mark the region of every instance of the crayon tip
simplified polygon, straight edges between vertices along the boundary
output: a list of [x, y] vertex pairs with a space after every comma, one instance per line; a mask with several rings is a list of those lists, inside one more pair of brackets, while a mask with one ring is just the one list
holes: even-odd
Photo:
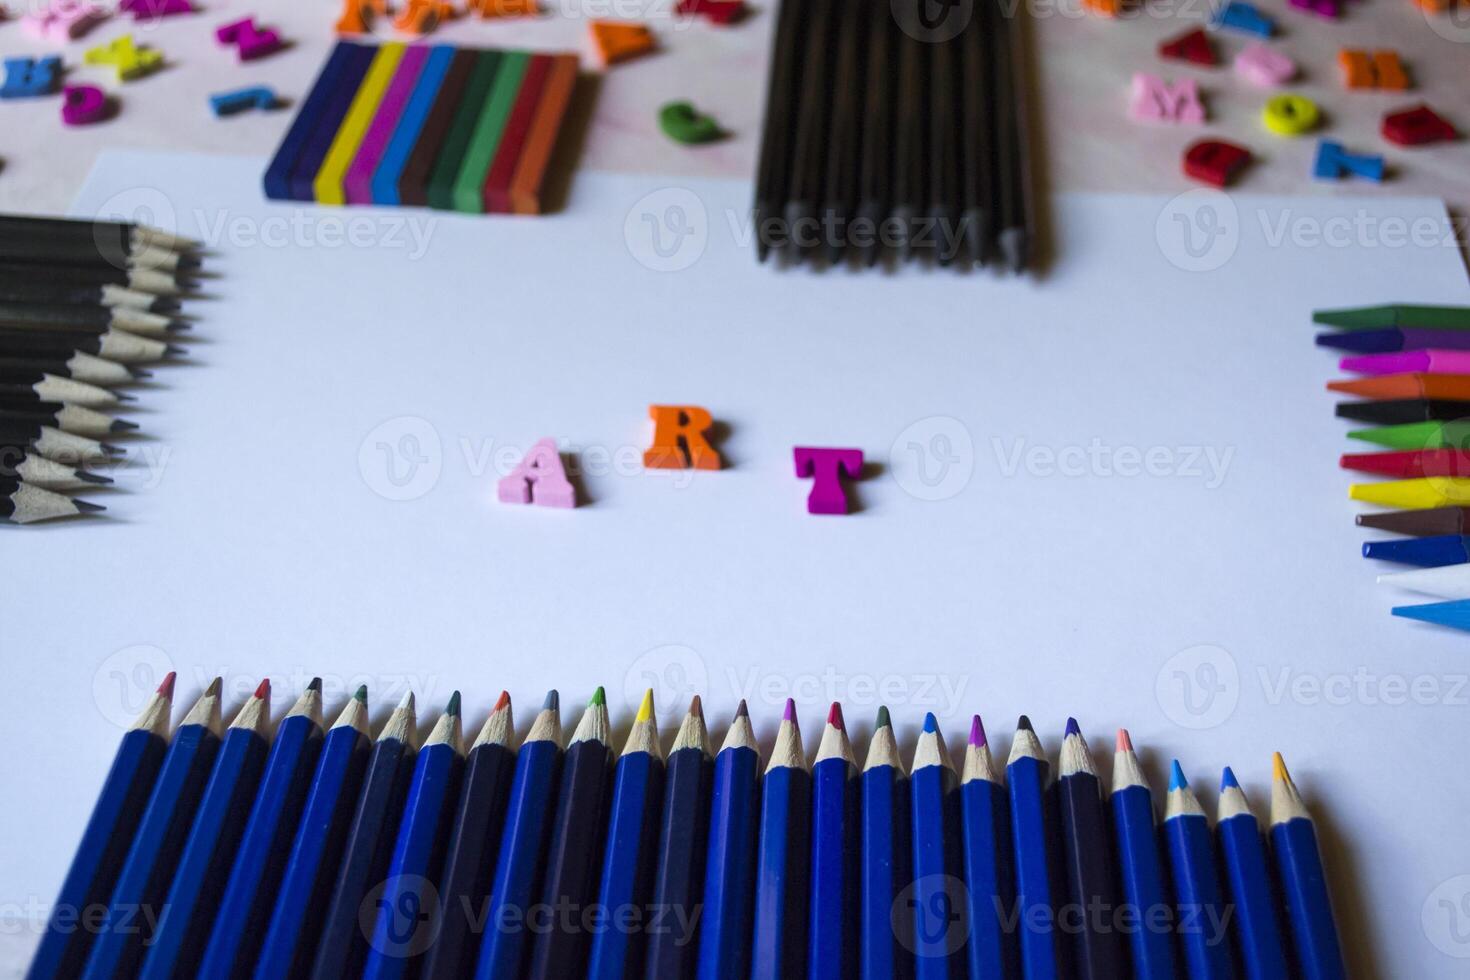
[[886, 705], [881, 705], [878, 710], [875, 727], [880, 728], [891, 727], [891, 721], [889, 711]]
[[507, 691], [503, 690], [494, 706], [494, 711], [500, 711], [506, 709], [510, 704], [510, 696]]
[[1174, 760], [1172, 764], [1169, 786], [1169, 791], [1179, 790], [1188, 788], [1188, 783], [1186, 778], [1178, 761]]
[[748, 707], [746, 702], [743, 698], [739, 703], [735, 715], [737, 718], [742, 717], [748, 717]]
[[604, 688], [599, 686], [594, 693], [589, 701], [589, 706], [604, 706], [606, 701]]
[[157, 694], [171, 699], [173, 695], [176, 678], [176, 672], [170, 671], [166, 675], [162, 682], [157, 689]]
[[210, 683], [204, 692], [206, 696], [219, 697], [222, 690], [222, 677], [216, 676]]
[[1023, 731], [1034, 731], [1032, 724], [1028, 716], [1023, 713], [1019, 718], [1017, 724], [1017, 729]]
[[1227, 788], [1239, 788], [1238, 782], [1231, 768], [1227, 766], [1223, 768], [1220, 786], [1222, 792]]
[[653, 691], [650, 687], [645, 692], [635, 719], [635, 724], [647, 722], [653, 715]]
[[987, 740], [981, 717], [977, 714], [972, 717], [972, 723], [969, 736], [969, 744], [973, 746], [980, 747], [986, 746]]
[[788, 698], [786, 701], [782, 717], [783, 721], [789, 721], [794, 723], [796, 720], [796, 715], [794, 699]]
[[321, 677], [314, 677], [309, 683], [306, 688], [307, 691], [314, 691], [320, 693], [322, 689], [323, 683]]
[[841, 707], [839, 702], [834, 701], [829, 710], [829, 714], [827, 720], [827, 724], [840, 730], [845, 732], [845, 724]]
[[360, 703], [367, 705], [368, 691], [366, 684], [361, 684], [354, 694], [353, 698]]
[[1122, 752], [1130, 752], [1134, 751], [1129, 732], [1125, 729], [1119, 728], [1117, 732], [1115, 746], [1115, 751]]
[[553, 689], [546, 694], [543, 704], [542, 711], [559, 711], [559, 694], [557, 690]]
[[936, 717], [932, 712], [928, 712], [925, 717], [923, 727], [923, 732], [932, 734], [938, 732], [938, 726]]
[[702, 701], [700, 695], [696, 694], [692, 696], [688, 712], [690, 716], [698, 718], [702, 718]]
[[451, 716], [459, 716], [461, 708], [461, 697], [460, 692], [456, 690], [452, 694], [448, 702], [444, 713]]
[[1079, 725], [1074, 717], [1068, 717], [1065, 728], [1064, 737], [1067, 737], [1081, 734]]
[[1280, 781], [1291, 782], [1291, 778], [1281, 753], [1273, 752], [1273, 778]]

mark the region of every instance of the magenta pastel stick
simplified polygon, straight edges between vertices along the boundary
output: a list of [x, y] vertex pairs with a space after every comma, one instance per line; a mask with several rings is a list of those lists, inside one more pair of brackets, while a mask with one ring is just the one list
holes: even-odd
[[372, 204], [371, 181], [411, 95], [429, 51], [427, 45], [412, 45], [407, 47], [390, 82], [377, 111], [364, 136], [356, 155], [346, 171], [343, 182], [345, 199], [348, 204]]
[[1340, 362], [1341, 370], [1370, 375], [1386, 375], [1410, 372], [1423, 372], [1447, 374], [1461, 374], [1470, 373], [1470, 351], [1437, 349], [1427, 349], [1355, 356], [1343, 358]]

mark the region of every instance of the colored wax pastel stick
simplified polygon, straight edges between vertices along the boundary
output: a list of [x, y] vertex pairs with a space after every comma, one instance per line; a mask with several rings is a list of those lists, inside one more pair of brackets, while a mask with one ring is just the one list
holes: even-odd
[[1329, 390], [1364, 398], [1384, 400], [1423, 399], [1470, 400], [1470, 375], [1413, 372], [1402, 374], [1377, 376], [1330, 382], [1327, 386]]
[[537, 900], [544, 847], [548, 841], [560, 780], [562, 760], [559, 694], [554, 690], [547, 693], [543, 706], [519, 750], [497, 856], [488, 909], [475, 969], [478, 980], [520, 975], [525, 951], [525, 929], [513, 927], [523, 922], [530, 905]]
[[1444, 602], [1392, 607], [1392, 615], [1462, 630], [1470, 630], [1470, 600], [1456, 600]]
[[856, 975], [858, 962], [857, 910], [859, 897], [858, 866], [859, 795], [858, 772], [839, 703], [832, 703], [812, 769], [812, 818], [807, 976], [813, 980], [824, 978], [839, 980]]
[[1176, 760], [1172, 767], [1163, 829], [1168, 848], [1178, 911], [1178, 929], [1184, 953], [1184, 960], [1191, 980], [1233, 980], [1235, 973], [1229, 934], [1226, 929], [1226, 905], [1207, 817]]
[[1340, 403], [1335, 408], [1338, 417], [1381, 425], [1394, 425], [1425, 421], [1449, 421], [1470, 417], [1470, 401], [1438, 399], [1396, 399], [1392, 400], [1368, 400]]
[[1414, 327], [1430, 329], [1470, 330], [1470, 307], [1434, 306], [1403, 304], [1391, 304], [1382, 306], [1316, 311], [1313, 315], [1313, 323], [1350, 330], [1398, 327]]
[[438, 923], [419, 975], [420, 980], [452, 980], [472, 973], [484, 929], [477, 916], [487, 903], [505, 817], [515, 760], [510, 744], [514, 733], [510, 696], [503, 691], [467, 756], [439, 889]]
[[1465, 563], [1378, 575], [1378, 583], [1445, 599], [1470, 599], [1470, 563]]
[[1354, 484], [1349, 487], [1349, 498], [1383, 506], [1417, 509], [1459, 506], [1470, 499], [1470, 478], [1448, 477], [1429, 477], [1368, 484]]
[[285, 869], [285, 860], [296, 830], [322, 743], [321, 678], [312, 680], [277, 728], [256, 798], [250, 810], [199, 971], [202, 976], [225, 978], [248, 977], [253, 969], [259, 937], [268, 924]]
[[1350, 431], [1348, 437], [1400, 450], [1420, 450], [1444, 448], [1470, 450], [1470, 419], [1462, 421], [1429, 421]]
[[[645, 909], [651, 895], [659, 837], [664, 775], [664, 766], [653, 702], [653, 690], [648, 689], [643, 699], [615, 769], [606, 836], [607, 840], [596, 901], [599, 907], [615, 919], [619, 909]], [[643, 975], [644, 931], [620, 927], [614, 922], [594, 932], [587, 973], [588, 980], [616, 980]]]
[[1470, 506], [1446, 506], [1421, 509], [1356, 515], [1356, 523], [1360, 526], [1411, 536], [1427, 536], [1470, 533]]
[[487, 213], [510, 213], [512, 209], [510, 196], [511, 184], [553, 64], [553, 57], [545, 54], [531, 55], [498, 143], [486, 172], [481, 192], [483, 210]]
[[1061, 931], [1055, 927], [1054, 919], [1057, 897], [1052, 886], [1057, 875], [1052, 850], [1051, 814], [1047, 798], [1049, 766], [1029, 719], [1023, 715], [1019, 720], [1006, 769], [1017, 893], [1016, 912], [1020, 917], [1020, 944], [1023, 973], [1030, 980], [1059, 977], [1062, 969]]
[[[604, 689], [600, 686], [594, 693], [566, 748], [556, 811], [546, 858], [541, 904], [548, 908], [587, 909], [595, 900], [601, 863], [611, 759], [610, 728]], [[533, 940], [527, 977], [533, 980], [552, 980], [585, 974], [588, 942], [587, 930], [565, 916], [557, 916], [550, 929], [542, 930]]]
[[1011, 846], [1005, 790], [997, 773], [980, 716], [972, 717], [972, 723], [960, 782], [962, 863], [971, 933], [966, 949], [971, 978], [999, 978], [1019, 976], [1020, 968], [1015, 930], [1005, 919], [1015, 902], [1010, 850]]
[[1141, 926], [1129, 934], [1133, 975], [1139, 980], [1171, 980], [1178, 975], [1173, 926], [1174, 912], [1162, 859], [1151, 790], [1143, 773], [1127, 730], [1118, 729], [1115, 749], [1111, 800], [1116, 848], [1123, 901], [1136, 910]]
[[498, 72], [503, 53], [498, 51], [480, 51], [464, 89], [463, 97], [443, 138], [443, 142], [427, 182], [427, 204], [437, 209], [453, 209], [455, 184], [462, 167], [481, 114]]
[[422, 950], [428, 945], [419, 932], [430, 927], [430, 911], [437, 899], [437, 886], [463, 767], [463, 753], [460, 692], [454, 691], [428, 738], [419, 750], [382, 891], [376, 900], [377, 913], [363, 974], [364, 980], [396, 980], [417, 970]]
[[510, 186], [509, 198], [512, 212], [519, 214], [539, 214], [545, 205], [543, 191], [562, 121], [576, 89], [579, 64], [575, 54], [553, 56], [542, 95], [535, 109], [520, 158], [515, 167]]
[[755, 876], [759, 801], [757, 774], [759, 755], [745, 701], [741, 701], [715, 762], [711, 798], [703, 914], [699, 928], [699, 944], [696, 975], [699, 980], [746, 980], [749, 974], [752, 908]]
[[713, 761], [699, 695], [695, 695], [672, 744], [665, 770], [664, 798], [656, 850], [656, 865], [652, 893], [652, 907], [684, 926], [680, 928], [655, 929], [647, 937], [643, 976], [653, 980], [663, 977], [685, 977], [693, 975], [698, 946], [693, 911], [702, 905]]
[[531, 59], [530, 53], [514, 51], [502, 54], [495, 77], [476, 120], [458, 172], [455, 176], [452, 194], [452, 205], [455, 210], [467, 213], [479, 213], [484, 211], [484, 186], [487, 173], [504, 133], [506, 125]]
[[1231, 769], [1226, 766], [1222, 775], [1217, 814], [1216, 833], [1229, 899], [1235, 910], [1235, 925], [1241, 962], [1247, 980], [1286, 980], [1290, 975], [1286, 957], [1283, 929], [1261, 829]]
[[1362, 548], [1363, 557], [1427, 568], [1462, 564], [1470, 560], [1470, 538], [1459, 534], [1365, 542]]
[[363, 903], [370, 889], [384, 880], [396, 837], [405, 799], [414, 768], [416, 719], [413, 692], [407, 692], [385, 723], [370, 753], [324, 918], [311, 973], [312, 980], [331, 980], [360, 974], [366, 957], [368, 936], [359, 921]]
[[806, 975], [807, 947], [808, 858], [810, 849], [811, 775], [807, 767], [793, 700], [788, 698], [761, 789], [761, 810], [757, 856], [750, 977], [754, 980], [779, 980], [784, 977]]
[[458, 49], [454, 54], [433, 102], [424, 118], [420, 131], [409, 152], [397, 184], [397, 194], [401, 204], [425, 207], [428, 203], [428, 189], [430, 178], [442, 153], [446, 139], [465, 97], [468, 83], [479, 60], [479, 52], [469, 49]]
[[1340, 468], [1403, 479], [1446, 476], [1453, 477], [1470, 477], [1470, 454], [1450, 449], [1439, 449], [1419, 452], [1403, 451], [1363, 454], [1345, 454], [1340, 457]]
[[[1089, 748], [1075, 719], [1068, 718], [1062, 746], [1056, 788], [1064, 857], [1063, 870], [1069, 905], [1079, 909], [1111, 909], [1117, 906], [1113, 883], [1114, 876], [1101, 783]], [[1072, 938], [1072, 969], [1078, 980], [1104, 980], [1124, 974], [1124, 953], [1117, 928], [1088, 914]]]
[[399, 181], [425, 123], [435, 103], [456, 52], [451, 45], [435, 45], [429, 52], [376, 167], [372, 173], [369, 190], [372, 203], [393, 206], [400, 204]]
[[134, 974], [142, 954], [145, 930], [119, 928], [126, 921], [133, 921], [143, 908], [161, 909], [221, 743], [221, 678], [215, 678], [181, 721], [174, 735], [108, 901], [108, 918], [94, 940], [82, 976], [94, 980]]
[[1319, 346], [1367, 354], [1434, 349], [1463, 351], [1470, 350], [1470, 331], [1434, 330], [1415, 328], [1384, 328], [1386, 329], [1331, 332], [1317, 335], [1316, 342]]
[[361, 205], [372, 203], [372, 179], [393, 136], [425, 64], [430, 48], [420, 45], [410, 45], [405, 51], [396, 68], [356, 152], [346, 170], [342, 181], [345, 203]]
[[1341, 980], [1347, 976], [1314, 824], [1280, 754], [1273, 756], [1273, 777], [1270, 820], [1272, 852], [1290, 927], [1296, 970], [1293, 974], [1307, 980]]
[[50, 919], [26, 974], [27, 980], [49, 980], [77, 975], [86, 960], [95, 931], [74, 926], [85, 910], [107, 902], [163, 762], [168, 738], [170, 711], [176, 675], [170, 671], [122, 739], [51, 912]]
[[894, 907], [911, 883], [908, 781], [899, 754], [887, 706], [880, 707], [861, 777], [862, 805], [860, 844], [859, 976], [864, 980], [908, 980], [913, 974], [912, 953], [913, 945], [911, 916], [893, 916]]
[[247, 812], [258, 787], [267, 751], [270, 686], [266, 679], [242, 707], [224, 736], [185, 846], [172, 873], [172, 881], [152, 937], [146, 943], [139, 976], [155, 980], [165, 980], [176, 975], [191, 976], [198, 974], [204, 945], [210, 933], [227, 876], [244, 829]]
[[909, 780], [913, 887], [911, 905], [913, 911], [914, 973], [921, 980], [947, 980], [964, 976], [968, 969], [950, 931], [963, 922], [963, 897], [952, 892], [949, 884], [958, 880], [961, 864], [958, 780], [934, 714], [928, 713], [916, 744]]
[[[368, 70], [378, 52], [375, 47], [352, 45], [348, 49], [339, 73], [334, 77], [327, 95], [303, 140], [287, 175], [287, 192], [282, 199], [313, 202], [315, 180]], [[302, 116], [306, 114], [303, 105]]]
[[289, 854], [271, 918], [260, 947], [254, 975], [261, 980], [284, 976], [302, 976], [309, 969], [337, 868], [370, 747], [367, 689], [361, 686], [325, 736], [297, 832]]
[[1378, 376], [1418, 372], [1456, 374], [1470, 373], [1470, 351], [1449, 349], [1419, 350], [1366, 354], [1341, 358], [1340, 370], [1374, 376]]
[[404, 54], [405, 46], [399, 43], [387, 43], [377, 48], [372, 61], [351, 103], [312, 183], [314, 198], [318, 204], [341, 205], [346, 203], [343, 182], [348, 168], [361, 146], [363, 139]]
[[336, 88], [336, 83], [360, 46], [340, 40], [333, 48], [316, 80], [266, 170], [263, 180], [265, 196], [273, 200], [285, 200], [292, 198], [289, 180], [299, 154], [320, 122]]

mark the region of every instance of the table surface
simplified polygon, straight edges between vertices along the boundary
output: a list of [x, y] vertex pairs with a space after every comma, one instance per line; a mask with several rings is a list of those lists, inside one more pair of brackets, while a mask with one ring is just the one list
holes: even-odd
[[[1110, 21], [1081, 13], [1080, 0], [1027, 0], [1033, 13], [1044, 184], [1053, 190], [1175, 192], [1191, 187], [1179, 168], [1183, 147], [1207, 133], [1249, 145], [1259, 160], [1240, 184], [1242, 191], [1281, 193], [1398, 193], [1441, 197], [1455, 210], [1470, 209], [1470, 146], [1465, 141], [1409, 150], [1388, 145], [1377, 134], [1384, 111], [1425, 101], [1464, 130], [1470, 127], [1463, 94], [1470, 79], [1470, 23], [1423, 13], [1411, 0], [1353, 0], [1341, 21], [1327, 21], [1289, 6], [1288, 0], [1260, 0], [1280, 26], [1272, 45], [1297, 60], [1303, 73], [1289, 88], [1319, 101], [1328, 122], [1321, 133], [1353, 151], [1385, 154], [1391, 178], [1380, 188], [1362, 181], [1320, 182], [1310, 177], [1317, 136], [1286, 140], [1266, 133], [1258, 118], [1267, 94], [1235, 75], [1229, 63], [1252, 39], [1229, 31], [1214, 35], [1223, 65], [1212, 70], [1158, 59], [1157, 43], [1207, 21], [1207, 0], [1169, 0]], [[59, 212], [70, 203], [100, 149], [137, 148], [269, 155], [294, 113], [289, 109], [216, 120], [208, 109], [207, 95], [253, 84], [270, 84], [285, 99], [303, 97], [333, 40], [334, 6], [272, 0], [205, 0], [199, 13], [141, 25], [117, 16], [63, 47], [69, 80], [101, 84], [117, 97], [120, 111], [105, 123], [74, 129], [61, 126], [56, 97], [0, 103], [0, 209]], [[460, 44], [585, 50], [587, 18], [610, 17], [647, 20], [660, 38], [659, 53], [606, 71], [599, 87], [581, 165], [603, 171], [745, 178], [755, 170], [773, 0], [757, 0], [744, 20], [729, 28], [672, 16], [675, 0], [545, 0], [540, 18], [500, 21], [463, 18], [442, 26], [432, 39]], [[1210, 116], [1205, 126], [1182, 127], [1132, 123], [1126, 113], [1130, 79], [1137, 70], [1198, 79]], [[1416, 86], [1412, 93], [1349, 92], [1341, 84], [1335, 56], [1344, 45], [1399, 50]], [[117, 84], [103, 68], [81, 66], [84, 50], [127, 33], [165, 53], [166, 67], [145, 79]], [[689, 149], [667, 140], [656, 128], [656, 111], [663, 101], [686, 98], [718, 119], [733, 135], [720, 144]], [[212, 39], [216, 26], [251, 14], [291, 42], [287, 50], [244, 65]], [[7, 57], [54, 53], [59, 46], [32, 38], [14, 15], [0, 23], [0, 51]]]

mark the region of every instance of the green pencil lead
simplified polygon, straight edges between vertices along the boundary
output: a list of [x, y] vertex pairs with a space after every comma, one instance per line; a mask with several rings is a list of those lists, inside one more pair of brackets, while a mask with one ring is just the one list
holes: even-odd
[[589, 706], [605, 706], [605, 691], [603, 687], [599, 686], [594, 693], [589, 703]]

